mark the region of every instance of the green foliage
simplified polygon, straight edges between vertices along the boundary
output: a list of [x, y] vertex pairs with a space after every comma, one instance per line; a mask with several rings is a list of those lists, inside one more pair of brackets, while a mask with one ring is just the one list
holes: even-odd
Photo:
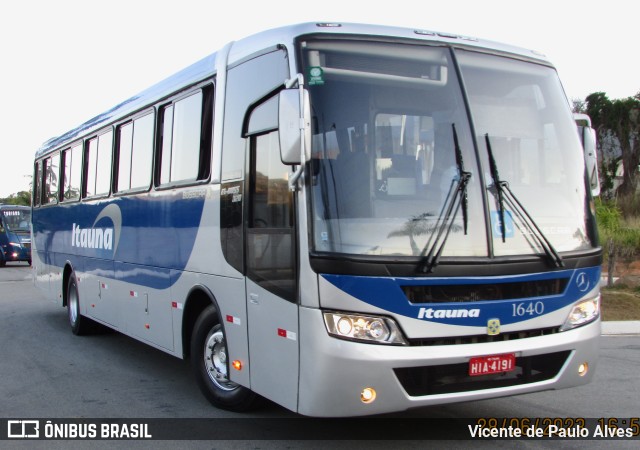
[[[616, 259], [619, 257], [628, 258], [636, 255], [640, 253], [640, 218], [629, 216], [625, 218], [622, 210], [616, 201], [604, 201], [598, 198], [596, 201], [596, 214], [598, 229], [601, 239], [604, 244], [605, 256], [608, 268], [608, 286], [613, 286], [613, 275]], [[624, 200], [622, 204], [631, 205], [637, 205], [638, 202], [634, 200]]]
[[604, 201], [600, 199], [596, 199], [596, 213], [598, 228], [600, 235], [603, 239], [607, 239], [612, 236], [619, 230], [622, 213], [614, 201]]
[[0, 198], [0, 204], [18, 205], [27, 206], [31, 206], [31, 193], [26, 191], [22, 191], [15, 194], [11, 194], [8, 198]]
[[[615, 247], [616, 255], [627, 257], [634, 256], [640, 253], [640, 221], [634, 216], [625, 217], [622, 208], [619, 206], [617, 201], [612, 201], [606, 202], [598, 200], [596, 203], [596, 211], [598, 227], [600, 235], [603, 241], [607, 242], [611, 241]], [[637, 202], [632, 203], [637, 204]]]
[[611, 198], [615, 197], [614, 186], [614, 180], [620, 160], [620, 158], [606, 158], [600, 157], [599, 160], [600, 167], [599, 168], [600, 185], [601, 189], [601, 195], [607, 198]]
[[[603, 155], [603, 142], [616, 141], [619, 145], [621, 153], [620, 158], [624, 168], [624, 174], [623, 181], [616, 194], [628, 195], [636, 193], [640, 178], [638, 168], [640, 161], [640, 94], [624, 99], [610, 100], [604, 92], [596, 92], [586, 97], [586, 112], [591, 118], [593, 126], [597, 131], [600, 154]], [[614, 155], [614, 161], [603, 162], [602, 170], [603, 187], [611, 189], [614, 185], [606, 178], [615, 176], [618, 163], [618, 155]], [[612, 155], [607, 155], [610, 160]]]

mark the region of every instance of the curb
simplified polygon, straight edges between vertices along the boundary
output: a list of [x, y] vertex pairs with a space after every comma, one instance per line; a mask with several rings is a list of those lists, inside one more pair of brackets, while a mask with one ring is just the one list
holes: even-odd
[[640, 321], [606, 321], [601, 323], [601, 334], [606, 336], [617, 335], [640, 335]]

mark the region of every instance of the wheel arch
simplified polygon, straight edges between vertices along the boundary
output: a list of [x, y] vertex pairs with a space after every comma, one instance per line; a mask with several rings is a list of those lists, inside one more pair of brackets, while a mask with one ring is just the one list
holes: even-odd
[[62, 293], [62, 307], [66, 307], [68, 303], [67, 302], [67, 288], [70, 278], [74, 272], [74, 269], [70, 261], [66, 261], [63, 272], [61, 291]]
[[182, 320], [182, 341], [183, 355], [185, 358], [190, 356], [192, 335], [195, 323], [202, 312], [212, 304], [216, 311], [218, 317], [218, 321], [224, 329], [224, 324], [220, 316], [220, 309], [214, 295], [206, 286], [200, 285], [195, 285], [189, 292], [185, 301], [184, 310]]

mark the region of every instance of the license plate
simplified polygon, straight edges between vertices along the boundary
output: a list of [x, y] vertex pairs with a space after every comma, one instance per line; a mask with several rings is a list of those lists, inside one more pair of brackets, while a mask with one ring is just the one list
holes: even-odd
[[515, 368], [515, 362], [516, 358], [514, 353], [508, 354], [485, 356], [471, 358], [469, 362], [469, 376], [478, 376], [513, 371]]

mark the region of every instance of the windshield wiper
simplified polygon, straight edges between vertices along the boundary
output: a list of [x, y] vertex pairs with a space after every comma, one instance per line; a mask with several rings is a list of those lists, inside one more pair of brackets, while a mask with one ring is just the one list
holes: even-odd
[[460, 174], [460, 182], [458, 186], [458, 190], [461, 196], [461, 200], [464, 234], [467, 235], [468, 221], [468, 197], [466, 188], [469, 180], [471, 177], [471, 173], [464, 170], [464, 163], [462, 153], [459, 144], [457, 132], [454, 124], [452, 124], [452, 128], [454, 141], [454, 148], [456, 160], [456, 164]]
[[505, 200], [511, 208], [515, 215], [537, 242], [544, 251], [547, 256], [556, 267], [564, 267], [564, 262], [549, 240], [538, 226], [526, 209], [520, 202], [510, 188], [507, 182], [500, 180], [488, 133], [486, 133], [485, 138], [490, 169], [490, 173], [493, 181], [493, 186], [496, 191], [498, 199], [500, 227], [502, 238], [502, 242], [505, 242], [506, 234], [505, 211]]
[[485, 136], [490, 172], [493, 181], [493, 185], [496, 190], [498, 199], [500, 226], [502, 238], [502, 242], [505, 242], [506, 236], [506, 226], [504, 218], [505, 209], [504, 206], [504, 192], [508, 187], [507, 183], [500, 180], [499, 174], [492, 150], [488, 133]]
[[[429, 250], [420, 267], [423, 273], [431, 273], [436, 266], [437, 266], [446, 242], [453, 227], [455, 216], [462, 207], [463, 224], [464, 234], [467, 235], [468, 221], [468, 205], [467, 186], [472, 174], [464, 170], [464, 163], [462, 153], [459, 144], [457, 132], [454, 124], [452, 124], [456, 165], [459, 173], [459, 177], [457, 186], [453, 187], [453, 182], [448, 194], [442, 210], [445, 214], [441, 214], [436, 223], [435, 229], [437, 233]], [[423, 252], [427, 249], [430, 239]]]

